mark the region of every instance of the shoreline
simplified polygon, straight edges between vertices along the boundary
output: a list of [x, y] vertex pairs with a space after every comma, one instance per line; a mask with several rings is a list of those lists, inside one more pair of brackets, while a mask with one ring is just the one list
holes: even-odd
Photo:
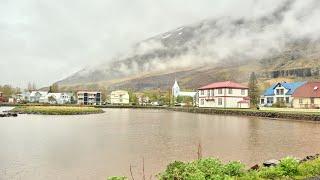
[[[307, 121], [320, 122], [320, 112], [312, 112], [290, 111], [277, 111], [249, 109], [230, 109], [208, 108], [186, 107], [179, 107], [157, 106], [143, 106], [121, 105], [108, 105], [88, 106], [84, 106], [73, 104], [61, 105], [39, 104], [0, 104], [0, 106], [7, 107], [9, 106], [14, 107], [27, 107], [31, 106], [42, 107], [91, 107], [95, 108], [116, 109], [153, 109], [173, 111], [181, 112], [194, 113], [202, 114], [217, 115], [243, 116], [252, 117], [258, 117], [276, 119], [292, 120], [299, 121]], [[276, 108], [273, 110], [277, 110]]]

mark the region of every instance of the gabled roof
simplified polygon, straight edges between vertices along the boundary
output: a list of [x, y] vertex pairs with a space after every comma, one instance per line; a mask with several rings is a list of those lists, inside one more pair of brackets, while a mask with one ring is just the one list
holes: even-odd
[[42, 96], [44, 96], [48, 94], [48, 92], [46, 91], [32, 91], [30, 94], [30, 96], [35, 96], [36, 94], [37, 93], [38, 93]]
[[218, 82], [207, 85], [200, 88], [198, 89], [200, 90], [209, 89], [224, 88], [229, 88], [244, 89], [248, 89], [248, 87], [244, 85], [234, 82], [230, 81], [226, 81], [224, 82]]
[[274, 89], [279, 85], [283, 86], [284, 88], [288, 89], [288, 93], [287, 91], [286, 95], [292, 95], [295, 91], [298, 88], [306, 83], [307, 82], [292, 82], [294, 83], [282, 82], [284, 83], [279, 83], [275, 84], [270, 87], [264, 92], [264, 96], [271, 96], [275, 95], [274, 93]]
[[293, 97], [308, 98], [320, 98], [320, 82], [310, 82], [306, 83], [302, 86], [296, 89], [296, 90], [293, 95]]

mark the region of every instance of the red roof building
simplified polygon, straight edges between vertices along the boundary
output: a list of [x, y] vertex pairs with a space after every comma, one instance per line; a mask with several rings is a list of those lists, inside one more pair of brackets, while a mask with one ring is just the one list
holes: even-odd
[[320, 108], [320, 82], [308, 82], [296, 89], [296, 90], [292, 95], [294, 99], [293, 102], [293, 107], [296, 108]]
[[0, 92], [0, 102], [5, 102], [5, 99], [2, 92]]
[[244, 85], [234, 82], [230, 81], [227, 81], [223, 82], [218, 82], [207, 85], [200, 88], [198, 89], [201, 90], [210, 89], [225, 88], [241, 89], [248, 89], [248, 87]]
[[199, 101], [198, 99], [199, 107], [208, 108], [249, 108], [250, 106], [250, 100], [248, 96], [248, 87], [244, 85], [234, 82], [230, 81], [227, 81], [223, 82], [218, 82], [214, 83], [198, 88], [198, 93]]

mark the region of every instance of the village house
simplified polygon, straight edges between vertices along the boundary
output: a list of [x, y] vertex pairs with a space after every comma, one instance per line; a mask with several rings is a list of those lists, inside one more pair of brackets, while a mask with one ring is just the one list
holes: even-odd
[[30, 102], [33, 103], [43, 103], [45, 102], [45, 98], [48, 93], [47, 91], [32, 91], [30, 94]]
[[7, 101], [6, 100], [3, 94], [3, 92], [0, 92], [0, 103]]
[[142, 106], [146, 106], [150, 104], [150, 98], [149, 97], [144, 95], [145, 94], [140, 93], [142, 94], [138, 93], [136, 93], [136, 95], [138, 100], [138, 104]]
[[272, 106], [272, 105], [277, 103], [281, 103], [286, 106], [291, 107], [293, 98], [292, 95], [295, 91], [296, 89], [305, 84], [305, 82], [295, 82], [291, 83], [285, 82], [281, 82], [283, 83], [279, 83], [275, 84], [268, 88], [260, 98], [260, 105], [263, 106]]
[[308, 82], [296, 89], [292, 96], [293, 96], [293, 108], [320, 108], [320, 82]]
[[225, 81], [227, 82], [218, 82], [207, 85], [202, 87], [198, 89], [199, 97], [199, 107], [202, 108], [248, 108], [250, 107], [250, 103], [248, 95], [248, 87], [244, 85], [235, 82], [229, 81]]
[[111, 104], [129, 104], [129, 97], [130, 99], [128, 92], [123, 90], [119, 90], [115, 91], [112, 91], [110, 96], [110, 100]]
[[45, 102], [43, 103], [56, 104], [67, 104], [71, 103], [72, 93], [48, 93], [45, 98]]
[[102, 99], [101, 95], [101, 92], [95, 91], [78, 91], [77, 94], [77, 104], [82, 105], [101, 105], [101, 100], [102, 102], [101, 97]]
[[16, 95], [16, 99], [17, 103], [28, 102], [30, 102], [30, 97], [31, 93], [29, 91], [25, 91]]

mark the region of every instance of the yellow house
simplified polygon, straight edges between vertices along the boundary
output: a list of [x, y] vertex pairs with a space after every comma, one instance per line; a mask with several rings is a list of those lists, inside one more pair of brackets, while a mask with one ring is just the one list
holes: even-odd
[[296, 90], [293, 95], [293, 107], [296, 108], [320, 108], [320, 82], [308, 82], [302, 86], [296, 89]]

